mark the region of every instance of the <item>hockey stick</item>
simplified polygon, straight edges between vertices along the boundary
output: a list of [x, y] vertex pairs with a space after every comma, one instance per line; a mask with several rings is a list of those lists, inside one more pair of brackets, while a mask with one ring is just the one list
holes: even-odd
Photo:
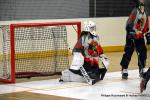
[[96, 83], [97, 82], [93, 80], [95, 79], [91, 79], [87, 73], [83, 66], [82, 67], [81, 65], [80, 70], [84, 78], [89, 85], [92, 85]]
[[99, 56], [99, 58], [102, 62], [102, 64], [104, 68], [108, 69], [109, 63], [109, 59], [105, 56]]

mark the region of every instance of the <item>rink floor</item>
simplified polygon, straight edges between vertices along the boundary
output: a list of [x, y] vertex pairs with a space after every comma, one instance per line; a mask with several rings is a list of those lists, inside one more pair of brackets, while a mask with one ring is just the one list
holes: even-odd
[[[148, 82], [147, 90], [140, 94], [139, 84], [141, 79], [140, 79], [138, 74], [138, 70], [130, 70], [129, 73], [129, 79], [127, 80], [122, 80], [121, 77], [121, 73], [119, 72], [111, 72], [107, 73], [105, 78], [104, 80], [99, 82], [92, 86], [89, 85], [85, 83], [77, 83], [73, 82], [67, 83], [60, 83], [59, 84], [58, 79], [53, 79], [37, 81], [28, 82], [24, 82], [13, 84], [0, 84], [0, 100], [41, 100], [41, 98], [36, 98], [37, 97], [41, 95], [45, 95], [42, 97], [47, 98], [42, 100], [55, 100], [53, 99], [50, 97], [55, 96], [57, 97], [55, 99], [60, 98], [58, 99], [61, 100], [68, 100], [66, 99], [74, 100], [71, 98], [79, 99], [98, 100], [123, 100], [129, 99], [136, 100], [149, 100], [150, 96], [150, 85]], [[22, 93], [21, 92], [27, 93], [28, 95], [23, 97], [16, 94], [18, 93]], [[32, 95], [31, 97], [27, 97], [30, 95], [29, 94], [33, 94]], [[34, 99], [34, 95], [35, 96], [36, 99]], [[7, 94], [10, 93], [9, 95]]]
[[[29, 79], [17, 79], [17, 83], [15, 84], [0, 84], [0, 100], [71, 100], [78, 99], [99, 100], [124, 100], [128, 99], [133, 100], [149, 100], [150, 96], [150, 83], [148, 83], [147, 90], [142, 93], [144, 94], [140, 94], [140, 92], [139, 85], [141, 80], [139, 77], [137, 68], [137, 57], [136, 53], [134, 53], [129, 67], [129, 79], [127, 80], [123, 80], [121, 79], [120, 64], [119, 66], [123, 53], [124, 52], [115, 52], [111, 53], [106, 53], [106, 54], [110, 60], [110, 65], [108, 71], [104, 80], [99, 82], [92, 86], [89, 85], [85, 83], [59, 83], [57, 78], [61, 76], [43, 77], [37, 77]], [[148, 51], [147, 67], [149, 67], [150, 65], [150, 51]]]

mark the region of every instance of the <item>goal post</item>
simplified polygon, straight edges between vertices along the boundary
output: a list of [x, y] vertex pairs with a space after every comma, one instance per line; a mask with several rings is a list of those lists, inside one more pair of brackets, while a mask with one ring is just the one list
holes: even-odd
[[0, 45], [0, 82], [9, 83], [15, 83], [17, 78], [27, 77], [46, 76], [55, 75], [53, 74], [59, 73], [63, 70], [69, 67], [69, 63], [68, 52], [69, 52], [68, 48], [68, 39], [67, 34], [73, 34], [67, 31], [71, 29], [66, 27], [71, 26], [75, 33], [77, 37], [78, 38], [81, 32], [81, 22], [44, 22], [39, 23], [22, 23], [6, 25], [1, 25], [0, 28], [0, 33], [2, 37], [0, 39], [2, 42]]

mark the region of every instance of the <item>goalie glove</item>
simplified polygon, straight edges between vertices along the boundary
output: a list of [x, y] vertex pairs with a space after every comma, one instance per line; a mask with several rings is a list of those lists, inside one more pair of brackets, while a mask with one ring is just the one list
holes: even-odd
[[109, 59], [103, 54], [102, 53], [99, 57], [102, 62], [103, 66], [107, 69], [108, 69], [109, 63]]

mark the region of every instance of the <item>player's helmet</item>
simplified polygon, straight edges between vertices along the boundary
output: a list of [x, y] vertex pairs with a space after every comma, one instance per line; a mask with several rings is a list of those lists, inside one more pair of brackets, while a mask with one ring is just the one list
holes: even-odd
[[136, 7], [145, 6], [145, 0], [132, 0], [135, 2], [136, 6]]
[[140, 2], [139, 5], [140, 6], [145, 6], [145, 4]]
[[90, 21], [86, 21], [85, 23], [84, 21], [84, 26], [83, 31], [89, 32], [93, 35], [96, 35], [96, 31], [95, 33], [96, 29], [96, 26], [94, 22]]

